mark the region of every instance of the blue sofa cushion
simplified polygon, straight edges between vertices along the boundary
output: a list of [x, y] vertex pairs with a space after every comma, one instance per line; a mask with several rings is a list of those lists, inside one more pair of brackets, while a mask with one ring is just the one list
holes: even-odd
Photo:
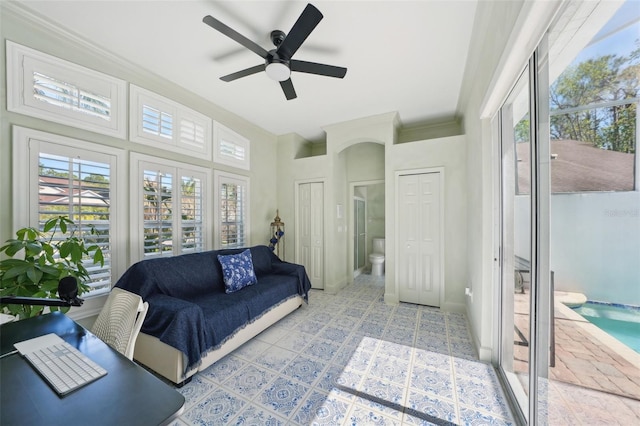
[[240, 253], [229, 255], [219, 255], [217, 256], [222, 268], [223, 277], [225, 285], [225, 292], [228, 294], [238, 291], [247, 286], [255, 284], [257, 281], [253, 266], [251, 251], [247, 249]]

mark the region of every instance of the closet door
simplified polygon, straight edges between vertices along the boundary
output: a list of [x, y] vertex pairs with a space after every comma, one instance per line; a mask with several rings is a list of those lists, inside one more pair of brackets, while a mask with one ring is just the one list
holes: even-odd
[[398, 249], [397, 270], [400, 301], [439, 307], [441, 289], [443, 284], [441, 269], [442, 252], [441, 229], [442, 224], [441, 209], [441, 172], [412, 174], [398, 176]]
[[324, 289], [324, 225], [323, 221], [324, 201], [324, 184], [321, 182], [313, 182], [309, 183], [303, 183], [298, 185], [298, 221], [299, 225], [298, 234], [298, 253], [297, 262], [305, 266], [306, 271], [311, 281], [313, 288]]

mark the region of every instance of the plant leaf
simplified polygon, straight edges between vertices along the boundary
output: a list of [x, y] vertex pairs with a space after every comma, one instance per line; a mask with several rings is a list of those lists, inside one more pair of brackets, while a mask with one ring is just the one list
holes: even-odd
[[10, 245], [9, 243], [6, 247], [5, 252], [7, 255], [12, 257], [18, 252], [24, 248], [24, 244], [22, 241], [16, 240], [11, 240]]
[[68, 241], [66, 241], [62, 243], [59, 248], [60, 257], [62, 258], [66, 258], [70, 254], [71, 250], [71, 243]]
[[43, 275], [41, 271], [32, 266], [31, 266], [27, 269], [26, 274], [27, 276], [32, 283], [38, 284]]
[[27, 242], [25, 246], [25, 248], [27, 256], [37, 256], [42, 251], [42, 247], [40, 243], [38, 242]]
[[93, 262], [96, 263], [100, 263], [100, 266], [103, 267], [104, 265], [104, 258], [103, 253], [101, 249], [99, 249], [95, 251], [93, 258]]
[[53, 218], [46, 221], [43, 228], [44, 232], [48, 232], [55, 227], [58, 221], [58, 218]]
[[8, 280], [25, 273], [31, 266], [27, 263], [22, 263], [22, 264], [15, 266], [8, 270], [2, 275], [2, 279], [3, 281]]
[[71, 248], [71, 258], [73, 262], [81, 262], [83, 255], [83, 250], [81, 246], [77, 244], [73, 244]]

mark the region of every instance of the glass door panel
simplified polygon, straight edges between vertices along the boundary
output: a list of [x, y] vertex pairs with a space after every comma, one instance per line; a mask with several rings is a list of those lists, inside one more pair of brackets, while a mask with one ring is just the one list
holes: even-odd
[[530, 368], [529, 351], [530, 335], [529, 331], [530, 305], [529, 263], [530, 259], [530, 198], [531, 194], [530, 173], [529, 89], [527, 68], [522, 75], [500, 112], [501, 136], [501, 179], [502, 255], [501, 298], [502, 324], [500, 366], [524, 415], [528, 412], [529, 374]]
[[[625, 329], [623, 310], [614, 311], [613, 306], [640, 307], [640, 269], [638, 265], [640, 242], [638, 177], [640, 168], [637, 156], [639, 80], [638, 76], [639, 62], [640, 7], [637, 1], [619, 2], [585, 2], [566, 8], [549, 30], [549, 70], [548, 95], [539, 102], [547, 102], [549, 110], [550, 206], [549, 258], [555, 315], [552, 325], [550, 362], [543, 372], [549, 377], [549, 399], [539, 401], [539, 412], [548, 411], [550, 425], [561, 420], [568, 424], [576, 424], [588, 419], [595, 424], [640, 424], [640, 413], [627, 410], [623, 402], [631, 401], [638, 406], [640, 399], [640, 387], [628, 387], [624, 385], [640, 378], [640, 344], [633, 351], [633, 341], [640, 336], [640, 326], [636, 323], [616, 337], [616, 331]], [[599, 410], [592, 405], [594, 399], [609, 410]], [[570, 300], [587, 301], [581, 307]], [[589, 16], [589, 25], [583, 24]]]
[[354, 270], [361, 270], [365, 265], [366, 245], [365, 201], [360, 199], [354, 199], [354, 212], [355, 210], [354, 219], [355, 221], [354, 226], [355, 234], [354, 257]]

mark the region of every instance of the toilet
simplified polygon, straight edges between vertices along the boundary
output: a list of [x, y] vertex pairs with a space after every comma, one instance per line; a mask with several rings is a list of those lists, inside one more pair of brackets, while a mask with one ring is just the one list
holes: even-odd
[[369, 260], [372, 266], [371, 275], [376, 276], [382, 276], [384, 273], [385, 249], [385, 238], [372, 238], [373, 242], [372, 244], [373, 248], [373, 252], [369, 256]]

